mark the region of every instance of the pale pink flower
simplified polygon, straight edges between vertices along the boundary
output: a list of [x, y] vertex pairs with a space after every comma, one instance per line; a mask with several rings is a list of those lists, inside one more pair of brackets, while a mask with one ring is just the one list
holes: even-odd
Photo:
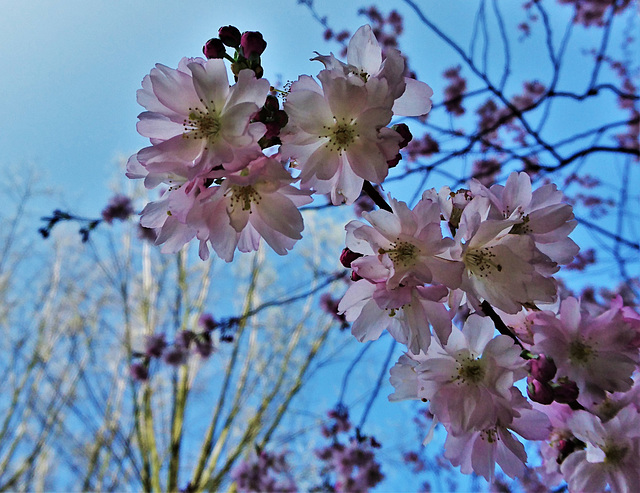
[[322, 87], [310, 77], [302, 76], [293, 83], [285, 104], [285, 110], [289, 118], [287, 126], [283, 128], [281, 135], [281, 156], [293, 159], [300, 168], [301, 187], [314, 189], [318, 193], [330, 193], [333, 204], [353, 203], [360, 194], [364, 180], [380, 184], [388, 174], [388, 162], [397, 155], [402, 137], [396, 132], [386, 127], [392, 116], [390, 107], [380, 106], [376, 94], [386, 91], [386, 81], [382, 79], [378, 83], [365, 86], [363, 82], [355, 83], [350, 79], [332, 76], [331, 71], [323, 70], [318, 76]]
[[195, 168], [194, 174], [206, 172], [219, 165], [226, 166], [235, 161], [234, 152], [249, 147], [258, 148], [257, 142], [267, 128], [261, 123], [250, 123], [250, 119], [264, 103], [269, 90], [269, 82], [264, 79], [256, 79], [253, 70], [239, 71], [237, 84], [230, 86], [224, 60], [184, 59], [180, 62], [177, 70], [159, 64], [143, 79], [142, 88], [138, 92], [138, 102], [148, 110], [140, 114], [137, 127], [140, 134], [150, 138], [152, 146], [137, 153], [137, 161], [146, 168], [162, 166], [167, 167], [166, 163], [183, 162]]
[[394, 366], [390, 370], [390, 377], [389, 381], [394, 388], [395, 392], [387, 396], [390, 402], [411, 399], [418, 399], [420, 394], [421, 382], [418, 377], [417, 370], [418, 366], [426, 359], [426, 355], [423, 351], [417, 354], [409, 352], [402, 355]]
[[202, 179], [181, 183], [174, 188], [167, 189], [159, 201], [152, 201], [145, 206], [141, 213], [140, 223], [142, 227], [155, 229], [157, 233], [155, 244], [162, 245], [161, 252], [166, 253], [176, 253], [187, 243], [195, 237], [196, 230], [186, 222], [186, 216], [193, 206], [197, 196], [205, 187]]
[[511, 429], [527, 440], [543, 440], [547, 438], [549, 433], [549, 421], [545, 414], [530, 408], [525, 399], [514, 388], [512, 392], [513, 398], [512, 402], [514, 419], [505, 421], [499, 418], [491, 425], [478, 429], [474, 429], [458, 435], [449, 433], [445, 443], [445, 457], [449, 459], [454, 466], [460, 466], [462, 472], [466, 474], [475, 473], [482, 476], [489, 482], [493, 482], [496, 463], [500, 466], [504, 473], [513, 479], [523, 474], [527, 460], [527, 456], [524, 445], [511, 433]]
[[446, 344], [440, 344], [437, 340], [433, 342], [426, 353], [426, 357], [416, 369], [421, 384], [418, 396], [431, 401], [430, 410], [440, 421], [446, 424], [451, 433], [458, 435], [490, 426], [497, 422], [510, 423], [514, 414], [511, 403], [513, 383], [524, 376], [526, 363], [520, 356], [520, 349], [509, 336], [501, 335], [493, 338], [494, 328], [492, 320], [476, 315], [470, 315], [461, 331], [454, 327]]
[[592, 407], [588, 408], [589, 411], [596, 415], [604, 422], [612, 418], [622, 409], [627, 406], [634, 406], [640, 413], [640, 384], [639, 375], [634, 372], [634, 379], [632, 388], [629, 391], [608, 393], [605, 399]]
[[463, 263], [451, 260], [449, 250], [454, 243], [451, 238], [443, 238], [440, 223], [440, 208], [437, 203], [427, 199], [421, 199], [412, 211], [405, 203], [388, 197], [392, 212], [378, 210], [361, 215], [373, 226], [369, 226], [359, 221], [352, 221], [346, 225], [347, 232], [346, 245], [350, 250], [365, 255], [351, 263], [352, 269], [360, 276], [373, 282], [385, 282], [388, 289], [394, 289], [401, 285], [443, 284], [452, 289], [459, 287], [462, 277]]
[[384, 283], [372, 283], [362, 278], [350, 286], [338, 306], [339, 313], [345, 313], [346, 321], [353, 322], [351, 332], [361, 342], [377, 340], [385, 329], [390, 332], [393, 338], [402, 344], [406, 344], [412, 352], [417, 353], [428, 348], [431, 342], [431, 325], [440, 339], [446, 340], [451, 330], [451, 318], [455, 312], [447, 310], [444, 304], [448, 291], [446, 287], [441, 285], [431, 286], [406, 286], [391, 290], [387, 290]]
[[640, 415], [634, 407], [625, 407], [612, 419], [604, 424], [595, 416], [585, 411], [577, 411], [567, 424], [576, 437], [586, 444], [586, 449], [574, 451], [562, 462], [561, 469], [571, 492], [604, 491], [608, 484], [614, 492], [631, 493], [637, 491], [640, 479]]
[[475, 196], [462, 212], [459, 229], [456, 234], [457, 248], [452, 250], [453, 258], [460, 258], [465, 265], [461, 289], [466, 292], [469, 301], [477, 308], [480, 301], [485, 300], [495, 307], [512, 314], [518, 313], [525, 304], [548, 303], [555, 301], [557, 287], [554, 279], [548, 276], [558, 270], [558, 266], [538, 250], [532, 238], [526, 235], [510, 234], [511, 229], [518, 222], [514, 220], [488, 219], [490, 205], [487, 197]]
[[570, 205], [562, 202], [564, 198], [562, 192], [558, 190], [555, 184], [547, 184], [533, 191], [529, 175], [523, 172], [519, 173], [513, 172], [509, 176], [505, 185], [493, 185], [488, 189], [476, 180], [472, 181], [470, 188], [474, 196], [479, 195], [488, 197], [491, 202], [491, 208], [488, 219], [504, 219], [517, 221], [510, 230], [511, 234], [527, 235], [533, 238], [539, 250], [557, 264], [568, 264], [579, 251], [579, 247], [568, 236], [577, 224]]
[[385, 79], [387, 83], [388, 93], [385, 98], [390, 100], [393, 105], [392, 110], [395, 115], [406, 116], [418, 116], [428, 113], [431, 108], [431, 98], [433, 91], [427, 84], [404, 76], [405, 66], [405, 61], [400, 52], [394, 49], [388, 49], [384, 60], [381, 48], [370, 25], [363, 25], [355, 33], [347, 46], [347, 64], [337, 60], [333, 54], [327, 56], [319, 55], [314, 59], [322, 62], [327, 69], [340, 76], [347, 78], [356, 77], [367, 83], [371, 80], [380, 79]]
[[560, 484], [564, 479], [559, 467], [569, 453], [573, 452], [579, 444], [578, 440], [574, 437], [567, 423], [575, 412], [567, 405], [554, 402], [548, 405], [543, 405], [533, 402], [533, 408], [542, 412], [548, 417], [551, 427], [551, 431], [550, 435], [546, 441], [540, 443], [540, 452], [543, 462], [536, 470], [546, 484], [551, 487]]
[[626, 317], [621, 298], [614, 299], [611, 308], [597, 317], [581, 312], [580, 301], [570, 296], [561, 303], [559, 317], [550, 312], [539, 312], [533, 327], [535, 344], [531, 349], [553, 359], [558, 368], [557, 377], [567, 377], [576, 383], [580, 391], [579, 402], [586, 406], [602, 401], [606, 396], [605, 392], [628, 391], [633, 383], [631, 377], [639, 360], [638, 355], [637, 337], [639, 321], [634, 318]]
[[[252, 161], [245, 169], [232, 173], [222, 172], [218, 175], [225, 177], [220, 186], [213, 186], [203, 191], [187, 216], [189, 224], [196, 230], [198, 239], [202, 242], [209, 242], [218, 255], [229, 263], [232, 259], [236, 248], [244, 252], [257, 250], [262, 237], [278, 255], [285, 255], [302, 236], [303, 220], [299, 207], [312, 201], [307, 191], [302, 191], [292, 186], [294, 179], [278, 160], [263, 156]], [[200, 253], [203, 258], [208, 257], [208, 250], [201, 248]], [[217, 173], [211, 173], [210, 177], [215, 177]]]

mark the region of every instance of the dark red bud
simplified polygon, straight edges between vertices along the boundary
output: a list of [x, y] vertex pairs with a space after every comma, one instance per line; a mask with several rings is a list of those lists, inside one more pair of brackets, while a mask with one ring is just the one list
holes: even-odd
[[350, 268], [353, 261], [363, 256], [362, 254], [351, 251], [349, 248], [344, 248], [340, 256], [340, 261], [342, 265], [346, 268]]
[[287, 125], [288, 121], [288, 116], [286, 112], [282, 110], [279, 110], [274, 113], [273, 118], [273, 122], [278, 124], [280, 128], [282, 128]]
[[189, 348], [191, 343], [195, 339], [195, 334], [191, 331], [187, 330], [183, 330], [176, 334], [174, 344], [187, 349]]
[[400, 134], [403, 139], [400, 143], [399, 146], [401, 149], [405, 147], [409, 144], [413, 138], [408, 126], [402, 122], [401, 124], [393, 125], [391, 128], [395, 131]]
[[242, 52], [245, 58], [257, 58], [265, 51], [267, 44], [260, 32], [253, 32], [247, 31], [242, 34], [240, 44], [242, 48]]
[[579, 395], [579, 390], [576, 383], [565, 378], [561, 381], [557, 383], [552, 385], [554, 396], [554, 400], [559, 403], [569, 404], [575, 402]]
[[234, 26], [224, 26], [219, 29], [219, 37], [222, 42], [227, 46], [235, 48], [239, 47], [241, 42], [241, 34], [239, 30]]
[[533, 378], [542, 382], [548, 382], [552, 380], [556, 374], [557, 368], [555, 364], [552, 359], [548, 359], [545, 355], [541, 354], [537, 359], [532, 359], [530, 362], [530, 372]]
[[273, 122], [267, 122], [266, 124], [265, 122], [266, 130], [264, 137], [268, 138], [266, 139], [271, 139], [280, 135], [280, 132], [281, 128], [277, 123]]
[[206, 42], [203, 48], [203, 53], [207, 59], [219, 59], [224, 57], [226, 53], [226, 50], [221, 40], [217, 38], [213, 38]]
[[386, 162], [389, 168], [393, 168], [397, 166], [402, 158], [401, 154], [397, 154], [395, 158]]
[[267, 95], [266, 100], [264, 104], [264, 108], [269, 111], [272, 112], [279, 110], [279, 102], [277, 97], [273, 95], [269, 94], [271, 95]]
[[530, 375], [527, 379], [527, 392], [529, 397], [532, 401], [537, 402], [544, 405], [550, 405], [554, 400], [554, 391], [548, 383], [542, 382], [533, 378]]

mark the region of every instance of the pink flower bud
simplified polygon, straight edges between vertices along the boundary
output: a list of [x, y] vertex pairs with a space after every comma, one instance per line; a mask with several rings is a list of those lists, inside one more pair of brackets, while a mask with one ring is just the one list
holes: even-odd
[[554, 391], [548, 383], [540, 381], [529, 376], [527, 379], [527, 392], [530, 399], [535, 402], [545, 405], [551, 404], [554, 400]]
[[353, 261], [363, 256], [362, 254], [351, 251], [349, 248], [344, 248], [340, 256], [340, 261], [342, 265], [346, 268], [350, 268]]
[[234, 26], [229, 26], [220, 27], [218, 34], [220, 39], [225, 45], [230, 47], [237, 48], [240, 46], [241, 38], [241, 34], [239, 30]]
[[247, 31], [242, 34], [241, 39], [240, 45], [241, 45], [243, 54], [245, 58], [257, 58], [265, 51], [267, 44], [260, 32], [255, 32]]
[[183, 330], [176, 334], [174, 344], [183, 348], [188, 349], [191, 343], [195, 338], [195, 334], [191, 331], [187, 330]]
[[213, 38], [206, 42], [203, 48], [203, 52], [207, 59], [220, 59], [225, 57], [226, 51], [225, 47], [223, 43], [219, 38]]
[[559, 382], [552, 385], [554, 396], [554, 400], [559, 403], [569, 404], [575, 402], [579, 395], [579, 390], [576, 383], [563, 377]]
[[177, 344], [169, 347], [163, 352], [163, 360], [168, 364], [172, 366], [179, 366], [187, 362], [188, 352], [187, 348]]
[[532, 359], [530, 362], [530, 372], [532, 377], [537, 380], [541, 382], [548, 382], [553, 379], [556, 373], [557, 369], [555, 364], [552, 359], [548, 359], [543, 353], [536, 359]]
[[271, 94], [269, 94], [266, 98], [264, 105], [264, 108], [270, 112], [274, 112], [279, 110], [280, 109], [279, 102], [277, 97]]
[[405, 147], [412, 141], [413, 137], [407, 125], [403, 123], [395, 125], [391, 128], [399, 134], [400, 134], [403, 140], [399, 145], [400, 149]]

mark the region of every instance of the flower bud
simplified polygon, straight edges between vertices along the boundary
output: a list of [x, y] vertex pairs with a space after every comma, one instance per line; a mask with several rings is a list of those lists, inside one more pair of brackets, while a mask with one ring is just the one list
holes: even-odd
[[229, 25], [220, 28], [218, 34], [220, 39], [224, 45], [235, 48], [237, 48], [240, 46], [241, 38], [241, 34], [239, 30], [234, 26]]
[[103, 220], [109, 224], [112, 224], [113, 220], [117, 219], [121, 221], [125, 221], [130, 216], [134, 213], [134, 211], [131, 199], [127, 195], [118, 194], [110, 199], [106, 207], [102, 211], [101, 213]]
[[402, 158], [401, 154], [399, 153], [391, 160], [387, 161], [387, 164], [388, 168], [393, 168], [397, 166]]
[[172, 366], [179, 366], [186, 363], [188, 355], [188, 350], [184, 347], [178, 344], [174, 344], [166, 349], [163, 353], [163, 360], [168, 364]]
[[153, 334], [146, 336], [145, 341], [145, 355], [148, 357], [160, 357], [166, 347], [165, 334]]
[[265, 51], [267, 44], [260, 32], [255, 32], [247, 31], [242, 34], [240, 43], [244, 57], [247, 58], [257, 58]]
[[264, 107], [267, 111], [272, 112], [278, 111], [280, 109], [279, 102], [277, 97], [271, 94], [269, 94], [266, 98], [264, 105]]
[[219, 38], [213, 38], [206, 42], [203, 48], [203, 53], [207, 59], [217, 59], [224, 58], [226, 51], [225, 47], [223, 43]]
[[391, 128], [399, 134], [403, 139], [399, 145], [400, 149], [406, 147], [413, 138], [408, 126], [402, 122], [401, 124], [393, 125]]
[[362, 254], [351, 251], [349, 248], [344, 248], [340, 256], [340, 261], [342, 265], [346, 268], [350, 268], [353, 261], [363, 256]]
[[556, 443], [556, 448], [558, 451], [558, 456], [556, 460], [558, 464], [562, 464], [563, 461], [572, 453], [577, 450], [581, 450], [585, 448], [585, 443], [574, 437], [570, 438], [559, 439]]
[[545, 405], [551, 404], [554, 400], [554, 392], [550, 385], [546, 382], [542, 382], [528, 375], [527, 380], [527, 392], [530, 399], [535, 402]]
[[133, 379], [142, 382], [148, 380], [149, 375], [147, 366], [139, 362], [130, 364], [130, 373]]
[[195, 334], [191, 331], [187, 330], [183, 330], [176, 334], [174, 344], [183, 348], [188, 349], [191, 343], [195, 339]]
[[576, 383], [566, 378], [562, 378], [556, 383], [552, 385], [554, 396], [554, 400], [559, 403], [569, 404], [575, 402], [579, 395], [579, 390]]
[[556, 374], [557, 368], [555, 364], [552, 359], [548, 359], [543, 353], [536, 359], [532, 359], [530, 362], [530, 372], [532, 377], [542, 382], [548, 382], [552, 380]]
[[195, 340], [195, 351], [203, 358], [208, 358], [212, 354], [214, 350], [210, 333], [209, 332], [206, 332], [196, 335]]
[[210, 313], [203, 313], [200, 317], [198, 322], [199, 326], [203, 328], [207, 332], [211, 332], [217, 328], [217, 324], [213, 317]]

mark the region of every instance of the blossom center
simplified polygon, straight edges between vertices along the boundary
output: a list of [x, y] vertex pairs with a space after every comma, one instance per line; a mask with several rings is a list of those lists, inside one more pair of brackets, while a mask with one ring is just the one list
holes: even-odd
[[498, 441], [499, 439], [496, 428], [491, 428], [483, 430], [480, 434], [480, 439], [485, 440], [489, 443], [493, 443]]
[[615, 444], [609, 444], [602, 450], [605, 454], [605, 458], [604, 462], [611, 465], [617, 465], [621, 463], [625, 458], [628, 452], [628, 447], [626, 446]]
[[468, 382], [473, 384], [477, 384], [483, 380], [486, 373], [483, 362], [479, 359], [474, 359], [470, 357], [464, 357], [458, 361], [458, 378], [464, 383]]
[[395, 265], [401, 265], [405, 267], [413, 264], [419, 252], [418, 247], [409, 242], [398, 241], [398, 242], [392, 244], [393, 248], [389, 250], [379, 249], [379, 253], [382, 254], [387, 253], [394, 264]]
[[198, 108], [189, 108], [188, 118], [183, 120], [183, 138], [204, 139], [212, 143], [216, 140], [221, 128], [220, 118], [214, 110], [209, 111]]
[[328, 132], [320, 137], [330, 138], [326, 145], [328, 148], [334, 151], [341, 152], [347, 149], [359, 136], [357, 129], [357, 123], [352, 121], [348, 122], [344, 119], [341, 121], [337, 121], [335, 125], [331, 128], [326, 126], [322, 127]]
[[514, 225], [510, 231], [508, 232], [511, 234], [524, 234], [531, 233], [531, 229], [528, 223], [529, 223], [530, 219], [528, 215], [526, 215], [522, 217], [522, 222]]
[[260, 202], [261, 198], [260, 194], [251, 186], [232, 186], [231, 207], [233, 208], [240, 206], [245, 211], [251, 211], [251, 204], [255, 202], [257, 204]]
[[493, 273], [502, 271], [502, 265], [496, 262], [496, 256], [492, 251], [492, 247], [483, 247], [485, 248], [473, 249], [467, 251], [464, 256], [464, 262], [467, 267], [472, 273], [481, 278]]
[[569, 349], [569, 357], [570, 361], [574, 364], [581, 365], [586, 365], [592, 359], [595, 354], [594, 349], [589, 345], [585, 343], [581, 340], [575, 340], [570, 344]]

